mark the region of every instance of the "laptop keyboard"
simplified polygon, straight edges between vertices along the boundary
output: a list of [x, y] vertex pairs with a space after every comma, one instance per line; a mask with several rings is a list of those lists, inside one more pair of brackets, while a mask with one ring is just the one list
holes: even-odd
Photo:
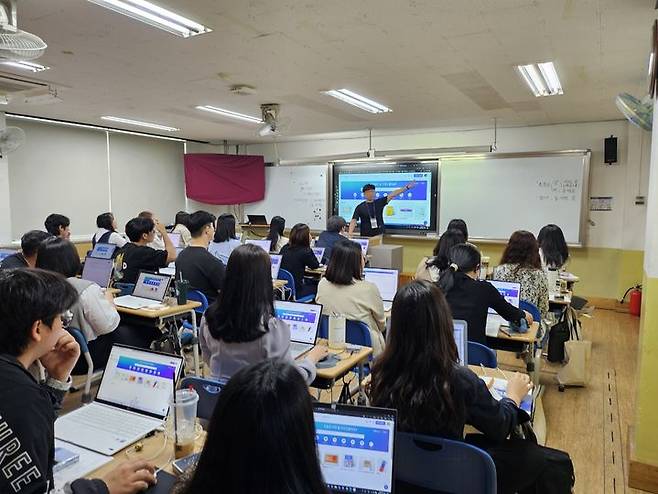
[[79, 409], [72, 421], [79, 427], [89, 427], [99, 431], [107, 432], [119, 437], [131, 438], [137, 435], [144, 434], [144, 431], [152, 428], [154, 419], [139, 416], [139, 415], [115, 409], [108, 408], [103, 406], [96, 406], [90, 405]]
[[293, 358], [297, 357], [303, 353], [310, 350], [312, 348], [311, 346], [307, 344], [299, 343], [292, 342], [290, 348]]

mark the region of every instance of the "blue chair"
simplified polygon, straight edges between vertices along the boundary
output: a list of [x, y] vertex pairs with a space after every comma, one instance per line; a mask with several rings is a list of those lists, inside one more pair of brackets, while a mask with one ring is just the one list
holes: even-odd
[[494, 369], [498, 367], [497, 358], [495, 351], [486, 346], [476, 342], [468, 341], [467, 355], [468, 357], [468, 364], [477, 366], [482, 365], [488, 368]]
[[[196, 321], [197, 327], [197, 331], [200, 323], [200, 319], [208, 308], [209, 304], [206, 296], [201, 292], [197, 290], [190, 290], [187, 295], [188, 301], [196, 301], [201, 303], [201, 306], [195, 309], [195, 313], [199, 316]], [[181, 334], [181, 345], [188, 345], [194, 343], [193, 324], [187, 321], [183, 321], [183, 328], [188, 331]]]
[[[350, 320], [346, 320], [346, 342], [350, 344], [372, 347], [372, 342], [368, 325], [360, 321]], [[322, 315], [321, 318], [319, 330], [319, 337], [322, 338], [328, 339], [328, 323], [329, 317], [326, 315]]]
[[294, 278], [290, 272], [286, 270], [281, 268], [278, 274], [278, 279], [287, 281], [286, 289], [290, 291], [293, 301], [304, 303], [312, 302], [316, 295], [308, 295], [297, 300], [295, 282]]
[[134, 292], [135, 284], [131, 283], [126, 283], [116, 282], [115, 284], [114, 282], [114, 287], [120, 290], [119, 296], [123, 296], [130, 295]]
[[395, 479], [420, 488], [455, 494], [495, 494], [497, 487], [495, 466], [492, 459], [485, 451], [463, 442], [417, 434], [397, 432], [396, 440]]
[[220, 381], [197, 377], [185, 377], [180, 384], [180, 389], [191, 389], [195, 390], [199, 397], [197, 408], [197, 417], [203, 421], [209, 421], [212, 415], [222, 388], [226, 383]]
[[519, 309], [526, 311], [531, 314], [535, 322], [541, 324], [541, 313], [537, 306], [530, 302], [524, 300], [520, 300]]
[[81, 353], [85, 360], [88, 366], [84, 390], [81, 401], [84, 403], [90, 403], [92, 400], [90, 389], [94, 375], [94, 363], [89, 351], [87, 339], [82, 331], [76, 328], [69, 327], [67, 330], [74, 338], [80, 347]]

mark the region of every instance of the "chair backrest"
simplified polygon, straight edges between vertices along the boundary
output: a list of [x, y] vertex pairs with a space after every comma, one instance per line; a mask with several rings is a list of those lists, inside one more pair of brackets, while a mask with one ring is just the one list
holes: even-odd
[[87, 340], [83, 332], [79, 329], [71, 327], [68, 327], [67, 330], [74, 338], [80, 347], [81, 354], [85, 354], [89, 353], [89, 350]]
[[296, 300], [296, 291], [294, 278], [290, 272], [284, 269], [280, 268], [278, 275], [278, 279], [287, 281], [286, 288], [290, 290], [292, 296], [292, 300]]
[[468, 341], [468, 347], [467, 352], [468, 360], [468, 364], [477, 366], [482, 365], [486, 367], [494, 369], [498, 367], [496, 353], [491, 349], [477, 342]]
[[395, 479], [425, 489], [456, 494], [496, 494], [496, 470], [492, 459], [485, 451], [463, 442], [416, 434], [398, 432], [396, 438]]
[[530, 302], [525, 300], [520, 300], [519, 307], [522, 310], [526, 311], [531, 314], [535, 322], [541, 323], [541, 313], [537, 306]]
[[328, 324], [329, 318], [328, 316], [323, 314], [321, 318], [318, 337], [321, 338], [328, 339]]
[[202, 305], [194, 310], [198, 315], [203, 315], [207, 309], [209, 305], [208, 299], [201, 291], [195, 290], [190, 290], [187, 295], [188, 301], [196, 301], [201, 303]]
[[215, 380], [197, 377], [185, 377], [180, 384], [180, 389], [193, 389], [197, 392], [199, 399], [197, 406], [197, 417], [207, 421], [211, 418], [222, 387], [224, 383]]
[[133, 292], [136, 284], [130, 283], [115, 282], [114, 287], [120, 290], [120, 292], [119, 296], [122, 296], [131, 295]]

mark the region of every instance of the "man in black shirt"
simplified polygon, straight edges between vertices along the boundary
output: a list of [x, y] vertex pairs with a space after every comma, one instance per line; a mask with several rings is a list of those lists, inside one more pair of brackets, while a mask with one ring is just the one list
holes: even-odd
[[[166, 267], [176, 259], [176, 250], [166, 231], [165, 226], [158, 221], [150, 218], [137, 217], [132, 219], [126, 224], [125, 231], [131, 242], [125, 245], [123, 251], [117, 258], [117, 263], [122, 275], [121, 282], [126, 283], [136, 283], [140, 271], [156, 272], [161, 268]], [[165, 250], [156, 250], [147, 245], [154, 241], [156, 230], [162, 235], [165, 245]]]
[[383, 217], [383, 212], [386, 205], [395, 198], [415, 186], [415, 182], [410, 182], [403, 187], [394, 190], [381, 198], [375, 199], [376, 193], [374, 184], [367, 184], [363, 186], [362, 191], [366, 199], [356, 207], [351, 221], [349, 227], [349, 236], [352, 236], [356, 227], [357, 221], [360, 221], [360, 235], [364, 237], [370, 237], [385, 233], [385, 227]]
[[70, 219], [64, 215], [53, 213], [48, 216], [45, 221], [44, 224], [46, 231], [53, 235], [64, 239], [69, 240], [71, 235], [70, 224]]
[[189, 245], [181, 252], [176, 260], [176, 279], [184, 278], [190, 282], [190, 288], [202, 292], [207, 298], [209, 303], [213, 303], [223, 285], [225, 274], [225, 267], [223, 263], [208, 251], [208, 245], [213, 240], [215, 232], [214, 223], [216, 217], [205, 211], [197, 211], [189, 216], [189, 229], [192, 237]]
[[51, 234], [38, 230], [33, 230], [24, 234], [21, 239], [21, 251], [6, 258], [0, 263], [0, 270], [24, 268], [27, 267], [35, 267], [38, 248], [41, 243], [46, 239], [52, 236]]

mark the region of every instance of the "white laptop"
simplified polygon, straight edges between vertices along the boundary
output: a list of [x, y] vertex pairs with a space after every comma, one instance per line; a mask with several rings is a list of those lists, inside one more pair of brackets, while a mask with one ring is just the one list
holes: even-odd
[[176, 249], [183, 247], [181, 243], [181, 234], [179, 233], [168, 233], [168, 235], [172, 243]]
[[271, 271], [272, 279], [274, 280], [278, 279], [278, 274], [280, 269], [282, 256], [280, 255], [275, 254], [271, 254], [270, 256], [271, 260]]
[[322, 309], [322, 305], [318, 304], [281, 301], [277, 300], [274, 303], [275, 317], [286, 322], [290, 328], [291, 338], [291, 344], [290, 348], [293, 359], [295, 359], [309, 351], [315, 346], [320, 325]]
[[396, 426], [396, 410], [321, 403], [313, 403], [317, 453], [324, 480], [329, 491], [333, 493], [372, 494], [389, 494], [393, 492], [394, 480], [394, 457]]
[[162, 304], [167, 292], [172, 279], [171, 276], [141, 271], [132, 294], [132, 295], [121, 296], [114, 299], [115, 305], [122, 307], [133, 309], [145, 308], [157, 306]]
[[398, 270], [378, 268], [364, 268], [364, 274], [365, 280], [374, 283], [377, 287], [384, 303], [384, 308], [386, 312], [392, 308], [392, 303], [398, 288], [398, 281], [399, 279]]
[[[518, 308], [520, 304], [520, 295], [521, 285], [517, 282], [493, 281], [489, 281], [500, 293], [506, 300], [510, 304]], [[486, 335], [490, 337], [495, 337], [497, 336], [501, 326], [505, 326], [509, 323], [493, 309], [489, 307], [486, 324]]]
[[115, 264], [111, 258], [101, 258], [87, 257], [85, 260], [84, 266], [81, 278], [88, 281], [94, 282], [102, 288], [106, 288], [109, 286]]
[[325, 248], [323, 248], [313, 247], [312, 249], [313, 253], [317, 259], [318, 263], [322, 264], [323, 256], [324, 256]]
[[357, 243], [361, 246], [362, 252], [364, 256], [367, 254], [369, 243], [369, 239], [355, 238], [352, 239], [352, 241]]
[[145, 436], [163, 424], [169, 409], [169, 403], [183, 364], [183, 357], [119, 345], [114, 345], [112, 349], [95, 399], [92, 403], [60, 417], [55, 422], [55, 438], [107, 455], [114, 454]]
[[251, 244], [256, 245], [262, 248], [266, 252], [270, 252], [271, 242], [270, 240], [263, 240], [247, 239], [244, 244]]
[[468, 329], [467, 322], [463, 320], [453, 320], [453, 331], [454, 337], [458, 352], [459, 357], [460, 365], [464, 366], [468, 365]]
[[117, 248], [117, 244], [101, 243], [96, 243], [93, 249], [89, 255], [89, 257], [103, 259], [112, 259], [113, 255]]

